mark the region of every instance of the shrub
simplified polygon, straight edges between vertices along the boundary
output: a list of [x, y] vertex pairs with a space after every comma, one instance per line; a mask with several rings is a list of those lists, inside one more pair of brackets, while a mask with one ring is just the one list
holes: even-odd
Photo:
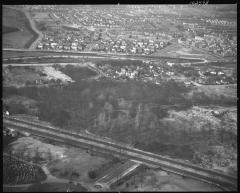
[[95, 171], [90, 171], [89, 170], [88, 175], [90, 179], [94, 179], [98, 176], [97, 175]]

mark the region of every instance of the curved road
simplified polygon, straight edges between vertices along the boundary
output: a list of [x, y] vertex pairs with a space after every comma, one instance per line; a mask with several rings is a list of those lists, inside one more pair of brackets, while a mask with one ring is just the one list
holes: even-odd
[[33, 30], [34, 31], [38, 34], [38, 38], [30, 45], [29, 49], [31, 50], [35, 49], [38, 42], [40, 42], [43, 36], [41, 32], [37, 29], [34, 22], [31, 17], [29, 12], [26, 10], [22, 11], [24, 12], [29, 21], [30, 25]]
[[[13, 7], [8, 5], [4, 5], [2, 6], [10, 9], [15, 9], [15, 10], [23, 12], [29, 21], [30, 25], [30, 26], [34, 32], [38, 34], [38, 38], [30, 45], [28, 49], [31, 50], [35, 49], [37, 44], [42, 38], [43, 36], [41, 32], [36, 28], [35, 24], [30, 15], [28, 11], [29, 10], [23, 9], [25, 8]], [[4, 49], [3, 47], [2, 51]]]

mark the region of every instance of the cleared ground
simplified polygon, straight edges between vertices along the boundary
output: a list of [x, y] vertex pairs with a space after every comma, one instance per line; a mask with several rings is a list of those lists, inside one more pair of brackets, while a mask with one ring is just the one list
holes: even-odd
[[8, 87], [12, 86], [13, 87], [19, 88], [21, 87], [35, 85], [35, 86], [40, 85], [39, 83], [40, 81], [45, 84], [48, 85], [48, 83], [55, 83], [52, 81], [58, 81], [66, 84], [73, 81], [71, 78], [55, 68], [54, 67], [45, 65], [41, 66], [33, 66], [35, 65], [29, 66], [9, 66], [3, 67], [3, 85]]

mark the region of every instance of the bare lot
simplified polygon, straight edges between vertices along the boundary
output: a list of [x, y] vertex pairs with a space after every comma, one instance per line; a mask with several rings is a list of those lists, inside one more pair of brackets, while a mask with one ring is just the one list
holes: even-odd
[[47, 84], [53, 80], [62, 82], [64, 83], [73, 82], [71, 78], [55, 68], [50, 66], [34, 66], [34, 64], [31, 66], [8, 66], [3, 68], [3, 85], [8, 87], [10, 86], [19, 88], [22, 87], [26, 86], [33, 85], [37, 86], [39, 81], [41, 81]]

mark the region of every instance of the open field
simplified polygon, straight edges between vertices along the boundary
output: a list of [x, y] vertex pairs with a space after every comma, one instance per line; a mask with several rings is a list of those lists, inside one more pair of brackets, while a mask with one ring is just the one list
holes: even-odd
[[71, 76], [71, 77], [74, 81], [78, 81], [91, 78], [98, 76], [96, 75], [98, 74], [94, 71], [86, 67], [82, 67], [77, 65], [73, 66], [74, 65], [68, 65], [64, 67], [59, 70], [61, 71], [65, 74]]
[[49, 82], [50, 83], [54, 83], [56, 81], [63, 82], [61, 83], [66, 83], [73, 82], [71, 78], [55, 68], [51, 66], [37, 66], [31, 65], [33, 66], [12, 66], [4, 67], [3, 70], [3, 85], [7, 87], [21, 87], [34, 85], [37, 82], [43, 82], [47, 86]]
[[153, 54], [151, 55], [156, 56], [174, 57], [195, 58], [203, 59], [206, 59], [210, 61], [214, 61], [219, 60], [219, 58], [212, 55], [211, 55], [205, 51], [195, 48], [194, 48], [179, 44], [173, 44], [171, 45], [170, 45], [165, 48], [164, 48]]
[[1, 27], [3, 28], [2, 31], [3, 34], [5, 34], [19, 31], [19, 29], [14, 27], [5, 26]]
[[3, 7], [3, 26], [14, 27], [20, 29], [20, 31], [9, 33], [7, 33], [3, 34], [3, 47], [18, 48], [28, 48], [31, 43], [36, 37], [37, 36], [33, 30], [32, 30], [29, 22], [24, 13], [18, 10], [13, 9], [9, 8]]

